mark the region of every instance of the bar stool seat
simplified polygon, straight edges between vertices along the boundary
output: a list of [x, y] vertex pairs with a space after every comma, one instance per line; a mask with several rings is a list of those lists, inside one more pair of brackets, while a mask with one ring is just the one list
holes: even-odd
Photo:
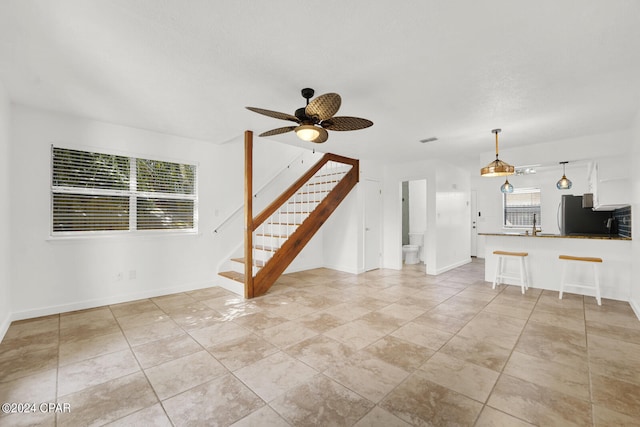
[[[504, 283], [505, 278], [506, 279], [518, 280], [521, 287], [522, 294], [524, 294], [526, 289], [528, 289], [528, 270], [526, 265], [526, 261], [528, 256], [528, 252], [513, 252], [496, 250], [492, 254], [497, 255], [496, 268], [492, 289], [495, 289], [496, 284]], [[506, 259], [519, 259], [520, 272], [519, 277], [513, 276], [506, 276], [505, 271]]]
[[[562, 299], [565, 286], [570, 286], [580, 288], [593, 290], [595, 291], [595, 295], [598, 305], [601, 305], [601, 298], [599, 278], [599, 267], [603, 261], [601, 258], [595, 257], [581, 257], [569, 255], [559, 255], [559, 260], [563, 262], [563, 267], [559, 293], [559, 299]], [[568, 266], [572, 263], [576, 265], [587, 265], [583, 263], [591, 263], [593, 267], [594, 280], [593, 283], [567, 283], [566, 280]]]

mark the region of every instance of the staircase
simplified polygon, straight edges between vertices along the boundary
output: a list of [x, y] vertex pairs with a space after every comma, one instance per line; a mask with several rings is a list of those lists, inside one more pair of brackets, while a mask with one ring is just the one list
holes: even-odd
[[[218, 273], [223, 277], [243, 284], [245, 299], [263, 295], [286, 269], [356, 184], [359, 176], [358, 160], [348, 158], [328, 153], [265, 209], [254, 218], [251, 211], [252, 207], [251, 197], [245, 199], [245, 240], [244, 257], [231, 258], [228, 264], [230, 270]], [[251, 195], [252, 143], [250, 134], [245, 140], [246, 167], [245, 194]]]

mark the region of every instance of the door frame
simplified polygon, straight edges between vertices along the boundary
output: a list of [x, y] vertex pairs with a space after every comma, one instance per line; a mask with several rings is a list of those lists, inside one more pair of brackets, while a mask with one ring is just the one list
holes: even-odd
[[[362, 264], [364, 272], [382, 268], [382, 243], [383, 239], [382, 228], [382, 209], [383, 205], [382, 188], [381, 180], [366, 178], [364, 180], [364, 194], [362, 230], [363, 236], [363, 257]], [[369, 250], [367, 242], [367, 205], [369, 194], [369, 185], [375, 185], [378, 191], [377, 202], [378, 232], [378, 244], [377, 253], [378, 253], [376, 265], [377, 266], [373, 267], [367, 264], [367, 255]]]

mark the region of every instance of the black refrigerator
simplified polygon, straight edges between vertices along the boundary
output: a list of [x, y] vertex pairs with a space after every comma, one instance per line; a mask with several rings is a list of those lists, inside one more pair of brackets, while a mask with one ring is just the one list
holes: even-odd
[[594, 211], [590, 208], [582, 208], [582, 196], [564, 195], [563, 194], [559, 208], [559, 226], [561, 235], [609, 235], [611, 230], [607, 227], [608, 220], [612, 217], [612, 213], [605, 211]]

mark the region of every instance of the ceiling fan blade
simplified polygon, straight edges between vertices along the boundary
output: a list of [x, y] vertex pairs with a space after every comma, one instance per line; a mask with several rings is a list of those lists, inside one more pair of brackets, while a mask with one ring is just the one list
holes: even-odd
[[271, 136], [289, 132], [295, 130], [297, 126], [290, 126], [286, 127], [283, 127], [274, 129], [264, 132], [259, 135], [261, 137]]
[[292, 115], [285, 113], [253, 107], [244, 107], [247, 109], [254, 112], [274, 118], [292, 121], [300, 124], [300, 120], [296, 117]]
[[361, 118], [356, 117], [342, 116], [338, 116], [340, 117], [335, 117], [325, 120], [321, 124], [321, 126], [326, 129], [334, 131], [347, 131], [363, 129], [372, 126], [373, 122], [369, 120]]
[[318, 137], [313, 140], [311, 140], [311, 142], [318, 143], [322, 143], [328, 140], [328, 133], [325, 129], [319, 128], [317, 128], [320, 133], [320, 134]]
[[326, 120], [332, 117], [339, 110], [341, 103], [341, 98], [339, 94], [335, 93], [328, 93], [319, 96], [310, 102], [305, 109], [305, 114], [309, 117], [316, 117], [320, 121]]

